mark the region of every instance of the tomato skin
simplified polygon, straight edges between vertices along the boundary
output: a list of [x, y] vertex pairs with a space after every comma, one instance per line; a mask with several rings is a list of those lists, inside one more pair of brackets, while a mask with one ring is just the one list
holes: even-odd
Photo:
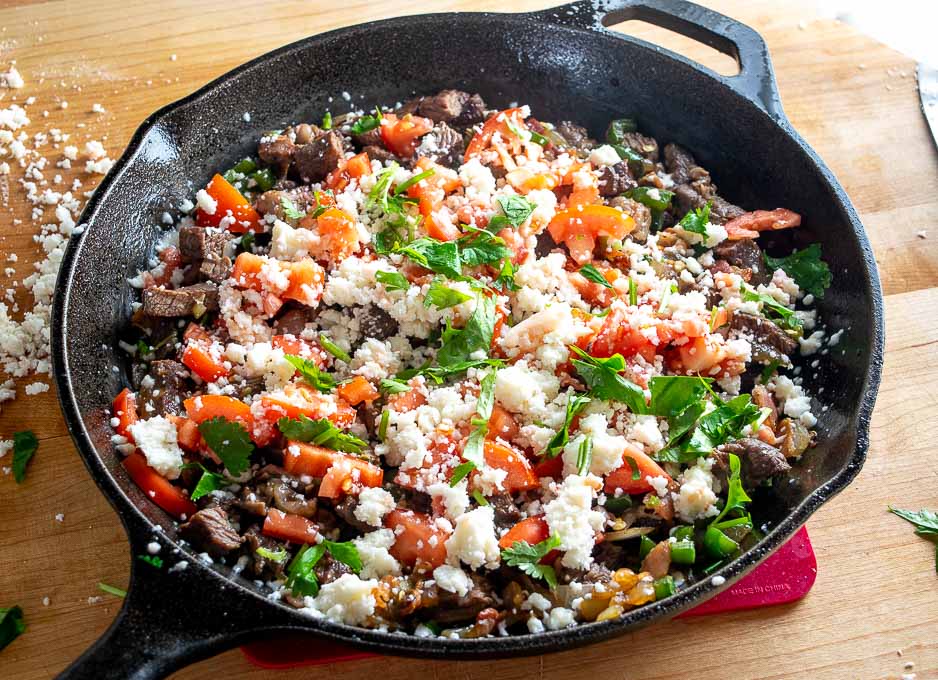
[[[623, 455], [623, 465], [607, 475], [604, 485], [604, 491], [608, 494], [614, 494], [618, 489], [627, 494], [636, 494], [654, 491], [654, 487], [647, 481], [647, 477], [663, 477], [670, 483], [672, 478], [654, 461], [642, 451], [631, 445], [627, 445]], [[633, 470], [626, 458], [632, 458], [639, 472], [639, 479], [632, 479]]]
[[289, 441], [285, 449], [283, 467], [286, 472], [295, 476], [305, 475], [322, 479], [319, 491], [320, 496], [334, 499], [350, 491], [354, 485], [377, 487], [383, 483], [383, 470], [379, 467], [361, 459], [323, 447], [303, 442]]
[[[511, 548], [517, 541], [524, 541], [532, 546], [550, 538], [550, 528], [544, 516], [535, 516], [523, 519], [510, 528], [499, 540], [499, 547], [504, 550]], [[552, 564], [560, 555], [560, 550], [551, 550], [538, 562], [542, 564]]]
[[517, 437], [520, 431], [519, 425], [515, 419], [508, 411], [496, 403], [493, 407], [491, 416], [489, 420], [488, 437], [493, 438], [500, 438], [510, 442]]
[[317, 525], [309, 519], [295, 514], [286, 513], [274, 508], [270, 508], [262, 526], [262, 532], [265, 536], [300, 544], [316, 544], [319, 533]]
[[368, 380], [361, 376], [357, 376], [349, 382], [339, 386], [337, 389], [337, 394], [351, 405], [354, 406], [362, 402], [372, 402], [380, 397], [380, 393]]
[[608, 314], [602, 326], [590, 344], [589, 353], [595, 357], [608, 358], [618, 353], [627, 358], [640, 354], [646, 361], [653, 362], [657, 348], [648, 338], [637, 329], [630, 326], [624, 312], [617, 308]]
[[316, 229], [322, 238], [321, 249], [321, 255], [335, 262], [339, 262], [356, 253], [360, 248], [360, 243], [358, 239], [358, 232], [355, 221], [349, 214], [337, 208], [329, 208], [316, 219]]
[[509, 119], [516, 125], [520, 127], [525, 126], [521, 117], [522, 108], [511, 108], [495, 113], [484, 122], [481, 130], [474, 135], [467, 146], [463, 162], [468, 162], [472, 157], [480, 153], [489, 146], [496, 132], [500, 132], [503, 136], [513, 134], [507, 124]]
[[564, 464], [562, 456], [559, 455], [549, 459], [543, 459], [532, 468], [534, 473], [538, 478], [548, 477], [559, 480], [562, 476]]
[[148, 465], [146, 459], [142, 453], [135, 451], [122, 461], [122, 465], [131, 478], [150, 500], [169, 514], [179, 519], [190, 517], [197, 511], [197, 507], [183, 492], [180, 488], [175, 486]]
[[197, 341], [187, 343], [182, 356], [182, 363], [206, 382], [212, 382], [221, 377], [229, 374], [229, 370], [225, 366], [222, 360], [214, 357], [204, 343]]
[[557, 213], [548, 225], [548, 230], [555, 242], [565, 244], [573, 257], [580, 265], [585, 264], [591, 260], [596, 241], [599, 236], [605, 236], [615, 239], [620, 239], [633, 231], [635, 227], [634, 219], [615, 208], [603, 205], [583, 204], [579, 202], [587, 199], [583, 196], [577, 195], [575, 200], [577, 204]]
[[258, 232], [263, 230], [259, 215], [244, 196], [233, 186], [219, 174], [215, 174], [205, 190], [217, 203], [213, 213], [209, 214], [200, 208], [196, 212], [195, 219], [199, 226], [207, 226], [218, 227], [223, 219], [230, 213], [235, 219], [234, 223], [227, 226], [227, 230], [233, 233], [244, 233], [248, 231]]
[[114, 427], [114, 431], [125, 438], [132, 443], [134, 440], [129, 428], [139, 420], [136, 403], [136, 395], [127, 388], [124, 388], [115, 398], [112, 403], [111, 415], [119, 420], [118, 425]]
[[539, 482], [526, 457], [521, 453], [497, 441], [489, 439], [484, 442], [483, 453], [485, 465], [507, 471], [507, 475], [502, 483], [503, 488], [507, 493], [512, 493], [539, 488]]
[[189, 418], [198, 424], [215, 417], [223, 417], [227, 420], [240, 422], [246, 425], [252, 421], [250, 406], [237, 399], [226, 395], [213, 395], [207, 394], [189, 398], [184, 401], [184, 407]]
[[399, 118], [394, 114], [383, 114], [379, 128], [384, 146], [393, 153], [403, 158], [409, 158], [413, 156], [418, 144], [418, 139], [432, 130], [433, 122], [429, 119], [407, 114]]
[[[433, 518], [425, 514], [409, 510], [394, 509], [384, 517], [384, 526], [394, 531], [396, 538], [388, 552], [403, 564], [413, 566], [418, 560], [428, 563], [433, 569], [445, 563], [447, 557], [445, 543], [450, 535], [438, 527]], [[430, 541], [435, 537], [436, 541]]]

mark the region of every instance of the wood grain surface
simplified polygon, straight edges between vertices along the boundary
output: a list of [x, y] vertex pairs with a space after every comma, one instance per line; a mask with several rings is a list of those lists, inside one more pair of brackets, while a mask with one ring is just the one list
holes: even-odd
[[[410, 659], [374, 659], [276, 674], [251, 668], [236, 649], [180, 672], [174, 677], [295, 678], [338, 674], [348, 679], [463, 678], [498, 680], [541, 678], [900, 678], [905, 672], [938, 679], [938, 590], [934, 546], [914, 536], [909, 525], [886, 513], [886, 505], [938, 508], [938, 326], [938, 156], [920, 112], [912, 61], [838, 23], [814, 17], [807, 5], [767, 1], [715, 0], [705, 3], [756, 28], [769, 43], [787, 115], [843, 182], [870, 234], [887, 297], [887, 344], [885, 376], [874, 416], [869, 460], [856, 482], [814, 516], [808, 524], [820, 566], [816, 586], [804, 601], [781, 607], [664, 623], [599, 645], [555, 655], [500, 662], [434, 662]], [[13, 59], [28, 84], [15, 95], [38, 98], [30, 112], [49, 110], [48, 118], [35, 117], [30, 132], [56, 127], [73, 133], [73, 142], [100, 138], [115, 158], [146, 115], [244, 61], [305, 35], [378, 18], [443, 10], [527, 11], [551, 5], [547, 2], [349, 0], [345, 2], [204, 0], [198, 3], [89, 0], [80, 2], [10, 0], [0, 3], [0, 68]], [[0, 678], [45, 679], [59, 672], [109, 626], [121, 602], [97, 590], [98, 581], [124, 587], [128, 580], [130, 555], [119, 521], [88, 476], [67, 435], [53, 392], [2, 405], [0, 436], [8, 439], [14, 430], [31, 428], [42, 441], [24, 485], [0, 474], [0, 606], [22, 605], [29, 630], [0, 654]], [[0, 210], [0, 260], [16, 252], [18, 277], [29, 271], [39, 251], [26, 224], [12, 222], [29, 214], [20, 189], [12, 188], [9, 210]], [[728, 61], [691, 42], [630, 21], [625, 30], [670, 46], [721, 71]], [[106, 113], [93, 113], [93, 103], [103, 104]]]

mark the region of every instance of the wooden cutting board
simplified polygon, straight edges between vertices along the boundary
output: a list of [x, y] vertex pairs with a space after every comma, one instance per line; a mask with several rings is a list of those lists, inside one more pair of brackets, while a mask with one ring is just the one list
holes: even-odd
[[[808, 522], [820, 565], [816, 586], [804, 601], [776, 608], [665, 623], [592, 647], [549, 656], [499, 662], [434, 662], [404, 659], [364, 660], [313, 671], [364, 679], [379, 673], [387, 680], [421, 677], [508, 678], [896, 678], [913, 671], [920, 678], [938, 678], [938, 583], [934, 546], [914, 536], [909, 525], [886, 513], [886, 505], [938, 508], [938, 326], [938, 157], [920, 113], [912, 61], [840, 24], [816, 18], [807, 4], [736, 0], [715, 0], [707, 4], [756, 28], [770, 45], [786, 110], [793, 123], [833, 169], [852, 197], [873, 243], [887, 296], [887, 346], [885, 376], [873, 422], [870, 458], [856, 482]], [[391, 15], [448, 10], [524, 11], [549, 6], [549, 2], [450, 1], [433, 3], [348, 0], [344, 2], [207, 0], [198, 3], [89, 0], [83, 2], [7, 0], [0, 9], [0, 67], [13, 58], [28, 84], [16, 96], [36, 96], [35, 110], [48, 109], [48, 118], [35, 117], [31, 131], [59, 127], [74, 134], [72, 143], [99, 138], [115, 158], [140, 121], [156, 108], [186, 94], [239, 63], [308, 34]], [[52, 392], [2, 405], [0, 436], [29, 427], [43, 440], [23, 485], [0, 474], [0, 606], [22, 605], [30, 628], [0, 655], [0, 676], [25, 680], [49, 677], [62, 669], [108, 627], [121, 602], [97, 590], [98, 581], [125, 587], [130, 557], [118, 519], [90, 479], [72, 447]], [[20, 279], [39, 251], [26, 224], [12, 223], [28, 214], [20, 188], [12, 186], [8, 211], [0, 209], [0, 258], [15, 252]], [[178, 673], [177, 678], [195, 678], [210, 673], [230, 678], [266, 677], [233, 651]], [[627, 30], [671, 46], [718, 69], [729, 60], [659, 30], [629, 25]], [[313, 673], [298, 669], [281, 677], [308, 677]], [[92, 112], [94, 102], [103, 105], [105, 113]]]

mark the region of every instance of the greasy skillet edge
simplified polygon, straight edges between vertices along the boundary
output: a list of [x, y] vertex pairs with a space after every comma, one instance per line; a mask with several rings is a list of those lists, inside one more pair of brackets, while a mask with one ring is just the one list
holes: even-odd
[[[574, 628], [540, 634], [476, 640], [452, 640], [405, 637], [311, 619], [286, 606], [274, 604], [256, 592], [232, 580], [225, 583], [215, 607], [244, 608], [250, 603], [263, 604], [268, 616], [259, 617], [255, 627], [317, 631], [329, 637], [380, 652], [470, 658], [541, 653], [601, 640], [673, 615], [726, 588], [787, 540], [819, 506], [845, 487], [856, 476], [865, 459], [869, 441], [869, 421], [880, 379], [883, 345], [883, 321], [881, 292], [871, 249], [856, 214], [833, 175], [784, 118], [769, 117], [777, 130], [795, 141], [819, 171], [851, 225], [864, 257], [863, 265], [871, 292], [872, 318], [870, 364], [865, 383], [865, 396], [857, 407], [856, 445], [851, 461], [829, 481], [814, 491], [773, 529], [760, 544], [717, 573], [726, 580], [719, 588], [710, 579], [697, 583], [669, 599], [641, 607], [615, 621], [579, 625]], [[122, 491], [92, 445], [74, 398], [76, 388], [69, 373], [65, 321], [71, 300], [69, 290], [81, 252], [83, 235], [75, 236], [69, 246], [62, 263], [53, 304], [52, 355], [60, 401], [66, 423], [88, 469], [122, 519], [134, 545], [150, 540], [153, 526]], [[139, 151], [145, 135], [170, 113], [193, 104], [229, 81], [232, 77], [263, 65], [275, 56], [306, 49], [326, 34], [333, 36], [365, 27], [357, 26], [307, 38], [270, 52], [233, 69], [185, 98], [164, 107], [147, 118], [136, 131], [128, 147], [85, 208], [79, 223], [93, 222], [101, 204]], [[192, 560], [185, 578], [204, 588], [215, 587], [224, 580], [220, 573]], [[221, 637], [187, 657], [204, 657], [250, 635], [249, 629]], [[367, 27], [390, 24], [406, 29], [408, 17], [374, 22]], [[678, 60], [713, 81], [712, 74], [689, 60]], [[458, 19], [460, 15], [435, 15], [442, 22]], [[520, 15], [517, 20], [539, 20], [536, 16]], [[168, 548], [176, 545], [164, 538]]]

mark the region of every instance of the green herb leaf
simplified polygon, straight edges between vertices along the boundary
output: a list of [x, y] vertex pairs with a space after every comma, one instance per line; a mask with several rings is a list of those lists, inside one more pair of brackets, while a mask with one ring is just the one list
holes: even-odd
[[585, 278], [606, 288], [612, 289], [613, 287], [611, 283], [606, 278], [593, 264], [586, 264], [578, 272], [585, 277]]
[[933, 535], [938, 536], [938, 512], [922, 509], [918, 511], [903, 510], [889, 506], [890, 512], [911, 523], [915, 526], [915, 533], [921, 535]]
[[634, 280], [630, 276], [628, 285], [629, 289], [629, 304], [632, 306], [637, 306], [638, 302], [638, 298], [637, 285]]
[[591, 394], [602, 400], [625, 403], [634, 414], [645, 414], [648, 410], [643, 389], [618, 374], [625, 369], [625, 361], [621, 354], [616, 354], [608, 358], [594, 358], [576, 346], [571, 345], [571, 349], [581, 359], [573, 359], [572, 363], [589, 388]]
[[760, 384], [766, 385], [782, 364], [783, 363], [777, 360], [772, 360], [765, 367], [761, 373], [760, 378]]
[[435, 170], [431, 168], [413, 176], [399, 185], [394, 192], [395, 195], [402, 195], [411, 187], [435, 174]]
[[669, 191], [652, 187], [642, 187], [636, 187], [626, 192], [626, 196], [644, 205], [649, 208], [654, 212], [662, 213], [670, 207], [674, 194]]
[[281, 207], [286, 218], [293, 220], [299, 220], [305, 217], [307, 213], [301, 212], [287, 196], [281, 196]]
[[379, 127], [382, 116], [380, 109], [376, 109], [375, 115], [364, 115], [357, 118], [350, 127], [351, 134], [356, 135], [361, 135]]
[[677, 225], [686, 231], [702, 235], [706, 237], [711, 208], [711, 204], [709, 201], [705, 206], [691, 210], [683, 217]]
[[326, 552], [326, 546], [323, 542], [312, 546], [306, 544], [299, 550], [288, 567], [285, 585], [290, 588], [295, 596], [317, 596], [319, 589], [319, 584], [313, 569]]
[[196, 486], [192, 492], [190, 498], [194, 501], [214, 491], [222, 488], [228, 484], [225, 479], [221, 474], [210, 472], [203, 467], [203, 472]]
[[491, 417], [494, 404], [494, 397], [497, 372], [497, 368], [486, 374], [480, 382], [480, 391], [477, 403], [478, 418], [487, 422]]
[[347, 363], [351, 363], [351, 358], [348, 353], [343, 350], [329, 339], [325, 334], [321, 333], [320, 332], [319, 339], [320, 346], [330, 354], [336, 358]]
[[738, 511], [746, 515], [745, 505], [753, 500], [746, 493], [743, 487], [741, 476], [741, 464], [738, 456], [729, 452], [728, 457], [730, 472], [728, 479], [728, 484], [727, 499], [724, 507], [720, 514], [711, 522], [711, 526], [717, 524], [726, 516], [731, 512]]
[[509, 548], [502, 550], [501, 555], [503, 561], [509, 566], [517, 567], [523, 572], [533, 578], [537, 578], [545, 580], [551, 589], [557, 586], [556, 574], [552, 566], [538, 564], [549, 553], [560, 546], [560, 538], [552, 534], [549, 538], [532, 546], [527, 541], [517, 541]]
[[137, 559], [157, 569], [161, 569], [164, 563], [162, 559], [155, 555], [142, 555], [137, 555]]
[[456, 241], [459, 253], [458, 258], [463, 266], [475, 266], [498, 263], [513, 256], [513, 252], [500, 237], [493, 236], [490, 232], [482, 230], [475, 230], [473, 234], [462, 237]]
[[366, 442], [351, 434], [342, 431], [326, 418], [314, 420], [300, 413], [299, 419], [282, 418], [278, 419], [278, 428], [290, 440], [306, 442], [347, 453], [359, 453], [367, 446]]
[[[374, 185], [366, 199], [366, 208], [370, 208], [376, 206], [380, 207], [384, 213], [389, 213], [389, 193], [392, 182], [400, 166], [396, 162], [392, 162], [389, 166], [378, 174]], [[354, 132], [355, 125], [353, 125], [353, 134], [361, 134]]]
[[651, 398], [649, 412], [657, 416], [664, 417], [672, 417], [682, 412], [688, 405], [699, 401], [707, 391], [708, 385], [713, 379], [693, 376], [661, 376], [650, 379], [649, 384]]
[[569, 431], [573, 418], [580, 413], [591, 400], [586, 395], [573, 394], [568, 399], [566, 410], [564, 425], [551, 439], [545, 449], [540, 455], [550, 459], [555, 457], [561, 453], [569, 440]]
[[630, 456], [624, 456], [624, 461], [628, 464], [631, 469], [631, 481], [638, 481], [641, 477], [641, 471], [636, 460]]
[[484, 445], [487, 428], [483, 424], [473, 429], [466, 440], [463, 451], [462, 456], [465, 460], [471, 462], [476, 469], [481, 469], [484, 465]]
[[14, 478], [17, 484], [22, 483], [25, 478], [26, 469], [27, 465], [37, 450], [39, 443], [34, 433], [29, 430], [14, 433], [13, 460], [12, 465]]
[[729, 441], [740, 437], [744, 428], [748, 425], [757, 421], [761, 416], [761, 409], [751, 403], [750, 395], [744, 394], [736, 397], [728, 402], [722, 402], [713, 410], [700, 418], [690, 440], [685, 447], [685, 451], [690, 454], [705, 454], [710, 452], [713, 448]]
[[481, 491], [477, 489], [472, 491], [472, 495], [478, 504], [483, 507], [491, 505], [481, 492]]
[[283, 357], [294, 366], [306, 382], [321, 392], [328, 393], [334, 389], [336, 384], [334, 378], [329, 374], [321, 370], [315, 361], [295, 355], [288, 354]]
[[454, 241], [441, 242], [428, 237], [424, 237], [398, 247], [393, 251], [405, 255], [423, 267], [452, 279], [458, 279], [462, 277], [459, 245]]
[[820, 299], [824, 297], [825, 290], [831, 285], [832, 277], [829, 267], [821, 258], [822, 254], [821, 244], [815, 243], [802, 250], [782, 258], [773, 258], [764, 254], [764, 259], [768, 267], [773, 270], [782, 269], [798, 284], [800, 288]]
[[472, 299], [472, 296], [446, 286], [436, 279], [431, 282], [424, 299], [424, 305], [427, 307], [433, 306], [440, 310], [456, 306], [468, 300]]
[[477, 351], [483, 351], [487, 354], [491, 345], [496, 319], [496, 302], [495, 297], [478, 293], [474, 311], [463, 329], [451, 333], [444, 341], [437, 354], [436, 360], [439, 365], [445, 367], [452, 367], [472, 360], [471, 355]]
[[8, 645], [17, 637], [26, 630], [26, 626], [22, 610], [18, 605], [11, 608], [0, 608], [0, 651]]
[[379, 440], [383, 442], [386, 438], [389, 422], [390, 412], [387, 410], [382, 411], [381, 419], [379, 424], [378, 435]]
[[589, 471], [591, 466], [593, 442], [591, 436], [586, 435], [579, 445], [576, 464], [577, 466], [577, 474], [584, 477]]
[[515, 274], [516, 270], [510, 258], [506, 257], [502, 261], [501, 267], [498, 275], [493, 284], [505, 291], [515, 291], [519, 289], [515, 282]]
[[122, 598], [126, 597], [127, 593], [125, 590], [110, 585], [102, 582], [99, 582], [97, 585], [98, 589], [106, 593], [117, 597]]
[[802, 329], [802, 323], [793, 310], [780, 303], [774, 297], [759, 292], [744, 283], [740, 291], [743, 301], [754, 301], [761, 305], [763, 315], [784, 330], [798, 330]]
[[272, 551], [260, 545], [255, 551], [256, 554], [264, 559], [277, 563], [281, 563], [286, 560], [288, 554], [286, 550], [282, 548], [276, 551]]
[[454, 487], [476, 468], [476, 464], [470, 461], [465, 461], [454, 468], [449, 483], [450, 487]]
[[378, 271], [375, 275], [376, 280], [384, 285], [388, 291], [403, 290], [408, 290], [411, 284], [404, 275], [399, 272], [382, 271]]
[[323, 543], [330, 554], [334, 559], [350, 567], [355, 573], [359, 573], [362, 568], [362, 561], [356, 546], [353, 542], [335, 542], [324, 539]]
[[408, 383], [394, 379], [382, 379], [380, 382], [380, 386], [382, 391], [389, 395], [401, 393], [410, 391], [412, 388]]
[[491, 219], [487, 228], [488, 232], [495, 233], [505, 227], [519, 228], [530, 216], [537, 207], [535, 203], [526, 197], [518, 195], [502, 196], [497, 199], [502, 211]]
[[199, 423], [198, 429], [206, 443], [222, 462], [224, 466], [232, 475], [237, 476], [248, 469], [250, 456], [254, 448], [248, 432], [241, 423], [226, 420], [224, 417], [218, 416]]
[[253, 253], [253, 248], [255, 241], [255, 236], [254, 232], [247, 232], [240, 237], [237, 247], [237, 253], [246, 252]]

